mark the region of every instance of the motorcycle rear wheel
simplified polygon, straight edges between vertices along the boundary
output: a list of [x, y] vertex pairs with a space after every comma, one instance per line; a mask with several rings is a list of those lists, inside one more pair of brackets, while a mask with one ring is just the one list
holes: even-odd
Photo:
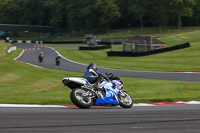
[[80, 108], [86, 108], [84, 109], [89, 108], [93, 105], [93, 100], [88, 94], [85, 90], [78, 88], [74, 89], [73, 89], [70, 95], [71, 100], [76, 106]]
[[131, 108], [133, 106], [133, 102], [132, 98], [127, 92], [123, 91], [121, 91], [121, 95], [119, 92], [118, 95], [119, 105], [124, 108]]

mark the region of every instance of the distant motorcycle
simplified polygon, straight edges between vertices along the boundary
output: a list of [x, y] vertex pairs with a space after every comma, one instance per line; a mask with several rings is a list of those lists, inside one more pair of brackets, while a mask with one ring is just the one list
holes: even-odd
[[61, 56], [58, 55], [55, 60], [56, 61], [56, 65], [60, 65], [61, 60]]
[[119, 105], [124, 108], [131, 108], [133, 105], [133, 101], [131, 97], [127, 92], [122, 89], [123, 87], [123, 82], [117, 77], [113, 77], [115, 76], [111, 73], [103, 75], [102, 75], [104, 78], [103, 82], [101, 82], [98, 89], [94, 89], [93, 86], [93, 84], [88, 82], [88, 80], [84, 78], [72, 78], [74, 77], [63, 78], [62, 81], [63, 85], [68, 87], [72, 90], [70, 96], [71, 100], [77, 107], [82, 108], [89, 108], [93, 105], [104, 105], [104, 106], [108, 105], [115, 106]]
[[44, 56], [43, 52], [40, 53], [38, 59], [39, 57], [39, 62], [42, 63]]

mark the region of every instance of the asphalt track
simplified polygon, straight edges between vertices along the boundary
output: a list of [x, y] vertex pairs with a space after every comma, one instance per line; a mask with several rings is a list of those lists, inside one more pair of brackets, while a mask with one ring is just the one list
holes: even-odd
[[[24, 51], [22, 55], [18, 58], [16, 59], [18, 60], [32, 64], [38, 66], [46, 68], [62, 70], [67, 71], [84, 73], [86, 70], [87, 65], [78, 63], [67, 59], [66, 58], [62, 58], [60, 66], [56, 66], [55, 63], [55, 59], [56, 57], [59, 53], [53, 49], [48, 47], [43, 47], [42, 49], [40, 45], [24, 44], [15, 44], [15, 46], [25, 49], [27, 51]], [[110, 71], [115, 75], [121, 77], [141, 78], [150, 79], [170, 80], [185, 81], [200, 81], [200, 73], [181, 73], [163, 72], [159, 72], [139, 71], [123, 70], [117, 69], [105, 68], [100, 67], [98, 70], [103, 73]], [[44, 59], [45, 60], [41, 63], [39, 63], [38, 58], [38, 56], [40, 52], [43, 52], [45, 56]], [[37, 46], [40, 46], [39, 51], [37, 47]], [[36, 46], [35, 50], [32, 49]], [[30, 48], [30, 52], [29, 50]]]
[[200, 105], [179, 105], [177, 106], [165, 106], [143, 107], [133, 107], [130, 109], [125, 109], [117, 107], [101, 107], [88, 109], [70, 108], [0, 108], [0, 133], [33, 133], [37, 132], [68, 133], [200, 133]]

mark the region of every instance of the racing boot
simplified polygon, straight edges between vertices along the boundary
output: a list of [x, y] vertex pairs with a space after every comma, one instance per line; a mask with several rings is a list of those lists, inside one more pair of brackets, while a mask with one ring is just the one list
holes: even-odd
[[99, 83], [95, 83], [93, 86], [93, 87], [96, 92], [99, 88]]

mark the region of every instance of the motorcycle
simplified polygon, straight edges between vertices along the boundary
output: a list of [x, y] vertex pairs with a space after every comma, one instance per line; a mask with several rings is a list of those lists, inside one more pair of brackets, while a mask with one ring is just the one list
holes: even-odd
[[40, 53], [39, 57], [38, 58], [40, 63], [42, 63], [44, 57], [43, 53]]
[[87, 82], [89, 81], [85, 78], [80, 78], [70, 77], [64, 78], [62, 79], [63, 87], [66, 86], [72, 90], [70, 94], [71, 101], [78, 107], [81, 108], [89, 108], [93, 105], [108, 106], [117, 106], [119, 105], [124, 108], [131, 108], [133, 105], [133, 101], [131, 97], [127, 92], [122, 89], [123, 87], [123, 82], [119, 79], [121, 78], [116, 77], [111, 73], [107, 73], [104, 75], [100, 75], [104, 77], [103, 81], [99, 84], [99, 88], [95, 88], [93, 87], [93, 83]]
[[56, 60], [56, 65], [58, 65], [59, 66], [61, 61], [61, 57], [59, 56], [57, 56], [55, 62]]

